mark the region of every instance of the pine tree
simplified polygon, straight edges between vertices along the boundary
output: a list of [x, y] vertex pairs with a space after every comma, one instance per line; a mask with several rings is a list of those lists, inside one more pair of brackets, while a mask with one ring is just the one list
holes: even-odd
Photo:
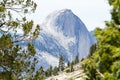
[[79, 63], [79, 55], [77, 54], [75, 58], [75, 64]]
[[112, 20], [118, 25], [120, 25], [120, 0], [108, 0], [110, 5], [114, 7], [112, 7], [113, 9], [111, 10]]
[[90, 56], [95, 52], [97, 48], [97, 44], [93, 44], [90, 48], [90, 51], [89, 56]]
[[53, 75], [53, 70], [51, 65], [50, 68], [48, 68], [46, 72], [46, 76], [48, 77]]
[[112, 13], [112, 20], [110, 21], [105, 21], [106, 25], [106, 29], [96, 28], [95, 32], [95, 36], [96, 36], [98, 42], [97, 43], [97, 47], [98, 47], [94, 52], [94, 54], [90, 54], [92, 55], [87, 59], [83, 60], [82, 65], [86, 74], [87, 75], [89, 79], [87, 79], [87, 80], [91, 79], [89, 80], [119, 80], [120, 78], [120, 64], [119, 66], [120, 62], [120, 32], [119, 28], [120, 24], [120, 0], [108, 0], [111, 6], [112, 6], [112, 11], [111, 9]]
[[53, 69], [51, 65], [49, 69], [50, 69], [49, 75], [52, 76], [53, 72]]
[[[29, 74], [33, 73], [34, 71], [35, 63], [37, 63], [37, 59], [35, 57], [33, 63], [31, 63], [30, 58], [32, 58], [35, 54], [36, 52], [32, 43], [30, 42], [29, 42], [25, 45], [27, 46], [26, 49], [19, 45], [22, 41], [30, 41], [32, 39], [36, 39], [38, 35], [40, 30], [39, 25], [36, 25], [35, 29], [33, 31], [34, 22], [32, 20], [28, 21], [27, 20], [25, 15], [22, 14], [24, 14], [33, 13], [36, 9], [36, 3], [35, 3], [31, 0], [1, 0], [0, 3], [0, 67], [2, 68], [3, 72], [0, 72], [0, 76], [7, 78], [6, 76], [8, 73], [9, 80], [10, 78], [11, 77], [16, 79], [14, 80], [22, 79], [26, 78], [27, 74]], [[17, 28], [18, 30], [18, 28], [22, 30], [23, 33], [20, 36], [19, 34]], [[16, 13], [21, 16], [14, 16], [14, 13]], [[24, 73], [22, 72], [26, 73], [26, 75], [21, 74]], [[1, 74], [1, 73], [5, 73], [6, 75]], [[33, 64], [32, 66], [29, 64]], [[29, 67], [31, 68], [28, 68]]]
[[70, 66], [70, 62], [68, 60], [67, 66], [69, 67]]
[[37, 80], [44, 80], [45, 78], [45, 70], [44, 72], [42, 65], [40, 68], [36, 73], [35, 77], [32, 79]]
[[59, 61], [59, 71], [63, 71], [65, 67], [64, 61], [64, 57], [61, 55], [60, 54]]
[[58, 68], [56, 67], [54, 67], [53, 71], [53, 75], [56, 75], [54, 76], [58, 75]]
[[73, 72], [74, 70], [73, 65], [75, 64], [71, 63], [70, 66], [70, 71]]

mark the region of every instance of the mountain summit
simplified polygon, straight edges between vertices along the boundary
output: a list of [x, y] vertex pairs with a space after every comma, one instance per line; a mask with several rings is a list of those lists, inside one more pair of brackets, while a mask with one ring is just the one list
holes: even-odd
[[57, 32], [61, 32], [60, 31], [64, 34], [64, 36], [72, 37], [76, 36], [79, 32], [79, 30], [83, 30], [88, 32], [84, 24], [72, 11], [68, 9], [64, 9], [64, 10], [57, 11], [49, 15], [46, 19], [44, 24], [48, 26], [48, 27], [52, 27], [56, 28]]
[[36, 57], [38, 57], [39, 61], [37, 65], [37, 68], [39, 68], [39, 66], [44, 66], [42, 67], [47, 68], [50, 66], [48, 65], [57, 66], [58, 64], [59, 55], [63, 55], [65, 59], [66, 62], [74, 60], [75, 57], [78, 53], [80, 61], [83, 58], [87, 57], [89, 53], [90, 46], [94, 43], [94, 39], [93, 38], [82, 21], [81, 22], [80, 18], [75, 15], [72, 11], [68, 9], [63, 9], [65, 10], [56, 11], [47, 16], [47, 17], [41, 27], [40, 35], [39, 36], [33, 43], [34, 44], [37, 51], [37, 53]]

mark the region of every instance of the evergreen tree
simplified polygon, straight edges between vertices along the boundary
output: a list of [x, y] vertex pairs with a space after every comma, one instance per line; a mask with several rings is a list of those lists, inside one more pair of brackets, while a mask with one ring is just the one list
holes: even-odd
[[90, 48], [90, 52], [89, 56], [90, 56], [95, 52], [97, 48], [97, 44], [93, 44]]
[[58, 68], [56, 67], [54, 67], [53, 71], [53, 75], [56, 75], [54, 76], [58, 75]]
[[74, 70], [73, 65], [75, 64], [71, 63], [70, 66], [70, 71], [73, 72]]
[[39, 67], [41, 68], [36, 72], [35, 78], [32, 79], [36, 80], [44, 80], [45, 78], [45, 70], [44, 72], [43, 67]]
[[75, 58], [75, 64], [79, 63], [79, 55], [77, 54]]
[[48, 68], [45, 72], [45, 76], [48, 77], [49, 77]]
[[71, 64], [75, 65], [75, 61], [72, 61]]
[[70, 66], [70, 62], [68, 60], [67, 66], [69, 67]]
[[[37, 64], [37, 60], [35, 57], [33, 63], [29, 60], [35, 55], [36, 52], [32, 43], [31, 45], [31, 42], [29, 42], [25, 45], [27, 45], [26, 49], [20, 45], [19, 46], [20, 42], [28, 40], [37, 38], [37, 37], [39, 33], [39, 29], [40, 31], [39, 25], [36, 25], [35, 29], [33, 31], [34, 22], [32, 20], [28, 21], [27, 20], [24, 14], [32, 13], [36, 10], [36, 6], [38, 5], [31, 0], [1, 0], [0, 3], [0, 67], [4, 71], [0, 72], [0, 76], [1, 76], [7, 79], [7, 80], [11, 78], [9, 77], [13, 78], [10, 80], [17, 80], [26, 78], [27, 74], [29, 74], [33, 73], [35, 65], [36, 62]], [[18, 30], [18, 28], [22, 30], [23, 34], [19, 35], [17, 28]], [[21, 16], [14, 16], [14, 13], [19, 13], [17, 14]], [[26, 74], [24, 75], [23, 76], [23, 71]], [[33, 64], [32, 66], [29, 64]], [[2, 74], [5, 73], [6, 75]], [[6, 76], [7, 74], [8, 78]], [[29, 67], [31, 68], [28, 68]], [[28, 77], [27, 78], [28, 80]], [[13, 79], [14, 78], [16, 79]]]
[[52, 66], [50, 66], [50, 70], [49, 74], [51, 77], [53, 73], [53, 69]]
[[64, 57], [61, 55], [60, 54], [59, 61], [59, 71], [63, 71], [65, 67], [64, 61]]
[[47, 69], [46, 74], [47, 77], [52, 76], [53, 72], [52, 66], [51, 65], [49, 69]]
[[119, 24], [120, 20], [120, 0], [108, 0], [110, 4], [112, 7], [112, 20], [110, 21], [105, 21], [106, 25], [106, 28], [104, 29], [97, 28], [95, 32], [95, 36], [96, 36], [98, 42], [97, 43], [98, 48], [95, 50], [94, 54], [90, 54], [92, 55], [87, 59], [83, 60], [82, 65], [88, 77], [88, 79], [86, 80], [119, 80], [120, 78], [120, 64], [119, 66], [120, 62], [120, 32], [119, 28], [120, 22]]
[[118, 25], [120, 25], [120, 0], [108, 0], [110, 5], [114, 7], [112, 7], [113, 9], [111, 10], [112, 20]]

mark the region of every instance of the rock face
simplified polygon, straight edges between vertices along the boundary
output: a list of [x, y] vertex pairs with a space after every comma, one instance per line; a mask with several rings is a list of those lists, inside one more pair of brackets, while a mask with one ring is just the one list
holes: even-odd
[[74, 60], [75, 57], [78, 53], [80, 61], [83, 58], [87, 57], [89, 53], [90, 46], [94, 43], [94, 39], [92, 35], [89, 32], [84, 24], [71, 10], [65, 9], [64, 10], [56, 11], [52, 13], [49, 15], [48, 16], [44, 22], [41, 26], [41, 29], [39, 37], [34, 41], [33, 42], [37, 51], [37, 53], [36, 57], [38, 57], [39, 61], [36, 67], [37, 69], [41, 66], [45, 67], [43, 68], [48, 68], [49, 66], [50, 65], [55, 66], [59, 65], [58, 64], [59, 55], [63, 55], [65, 59], [66, 62]]

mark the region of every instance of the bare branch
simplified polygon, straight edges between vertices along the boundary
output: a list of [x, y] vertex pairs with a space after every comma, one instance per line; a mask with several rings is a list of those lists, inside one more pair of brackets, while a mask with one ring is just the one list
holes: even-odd
[[22, 8], [5, 8], [8, 9], [18, 12], [21, 12], [22, 10]]
[[104, 75], [98, 70], [96, 70], [97, 74], [99, 74], [103, 79], [104, 77]]
[[[29, 37], [29, 35], [25, 36], [22, 39], [17, 39], [15, 41], [13, 41], [13, 43], [21, 42], [21, 41], [28, 41], [31, 40], [33, 36], [31, 36]], [[21, 36], [22, 37], [22, 36]], [[28, 37], [28, 38], [27, 38]]]
[[4, 69], [2, 70], [8, 71], [10, 70], [6, 70], [8, 69], [3, 65], [0, 66]]
[[0, 27], [1, 27], [6, 24], [4, 23], [6, 22], [2, 23], [1, 22]]

